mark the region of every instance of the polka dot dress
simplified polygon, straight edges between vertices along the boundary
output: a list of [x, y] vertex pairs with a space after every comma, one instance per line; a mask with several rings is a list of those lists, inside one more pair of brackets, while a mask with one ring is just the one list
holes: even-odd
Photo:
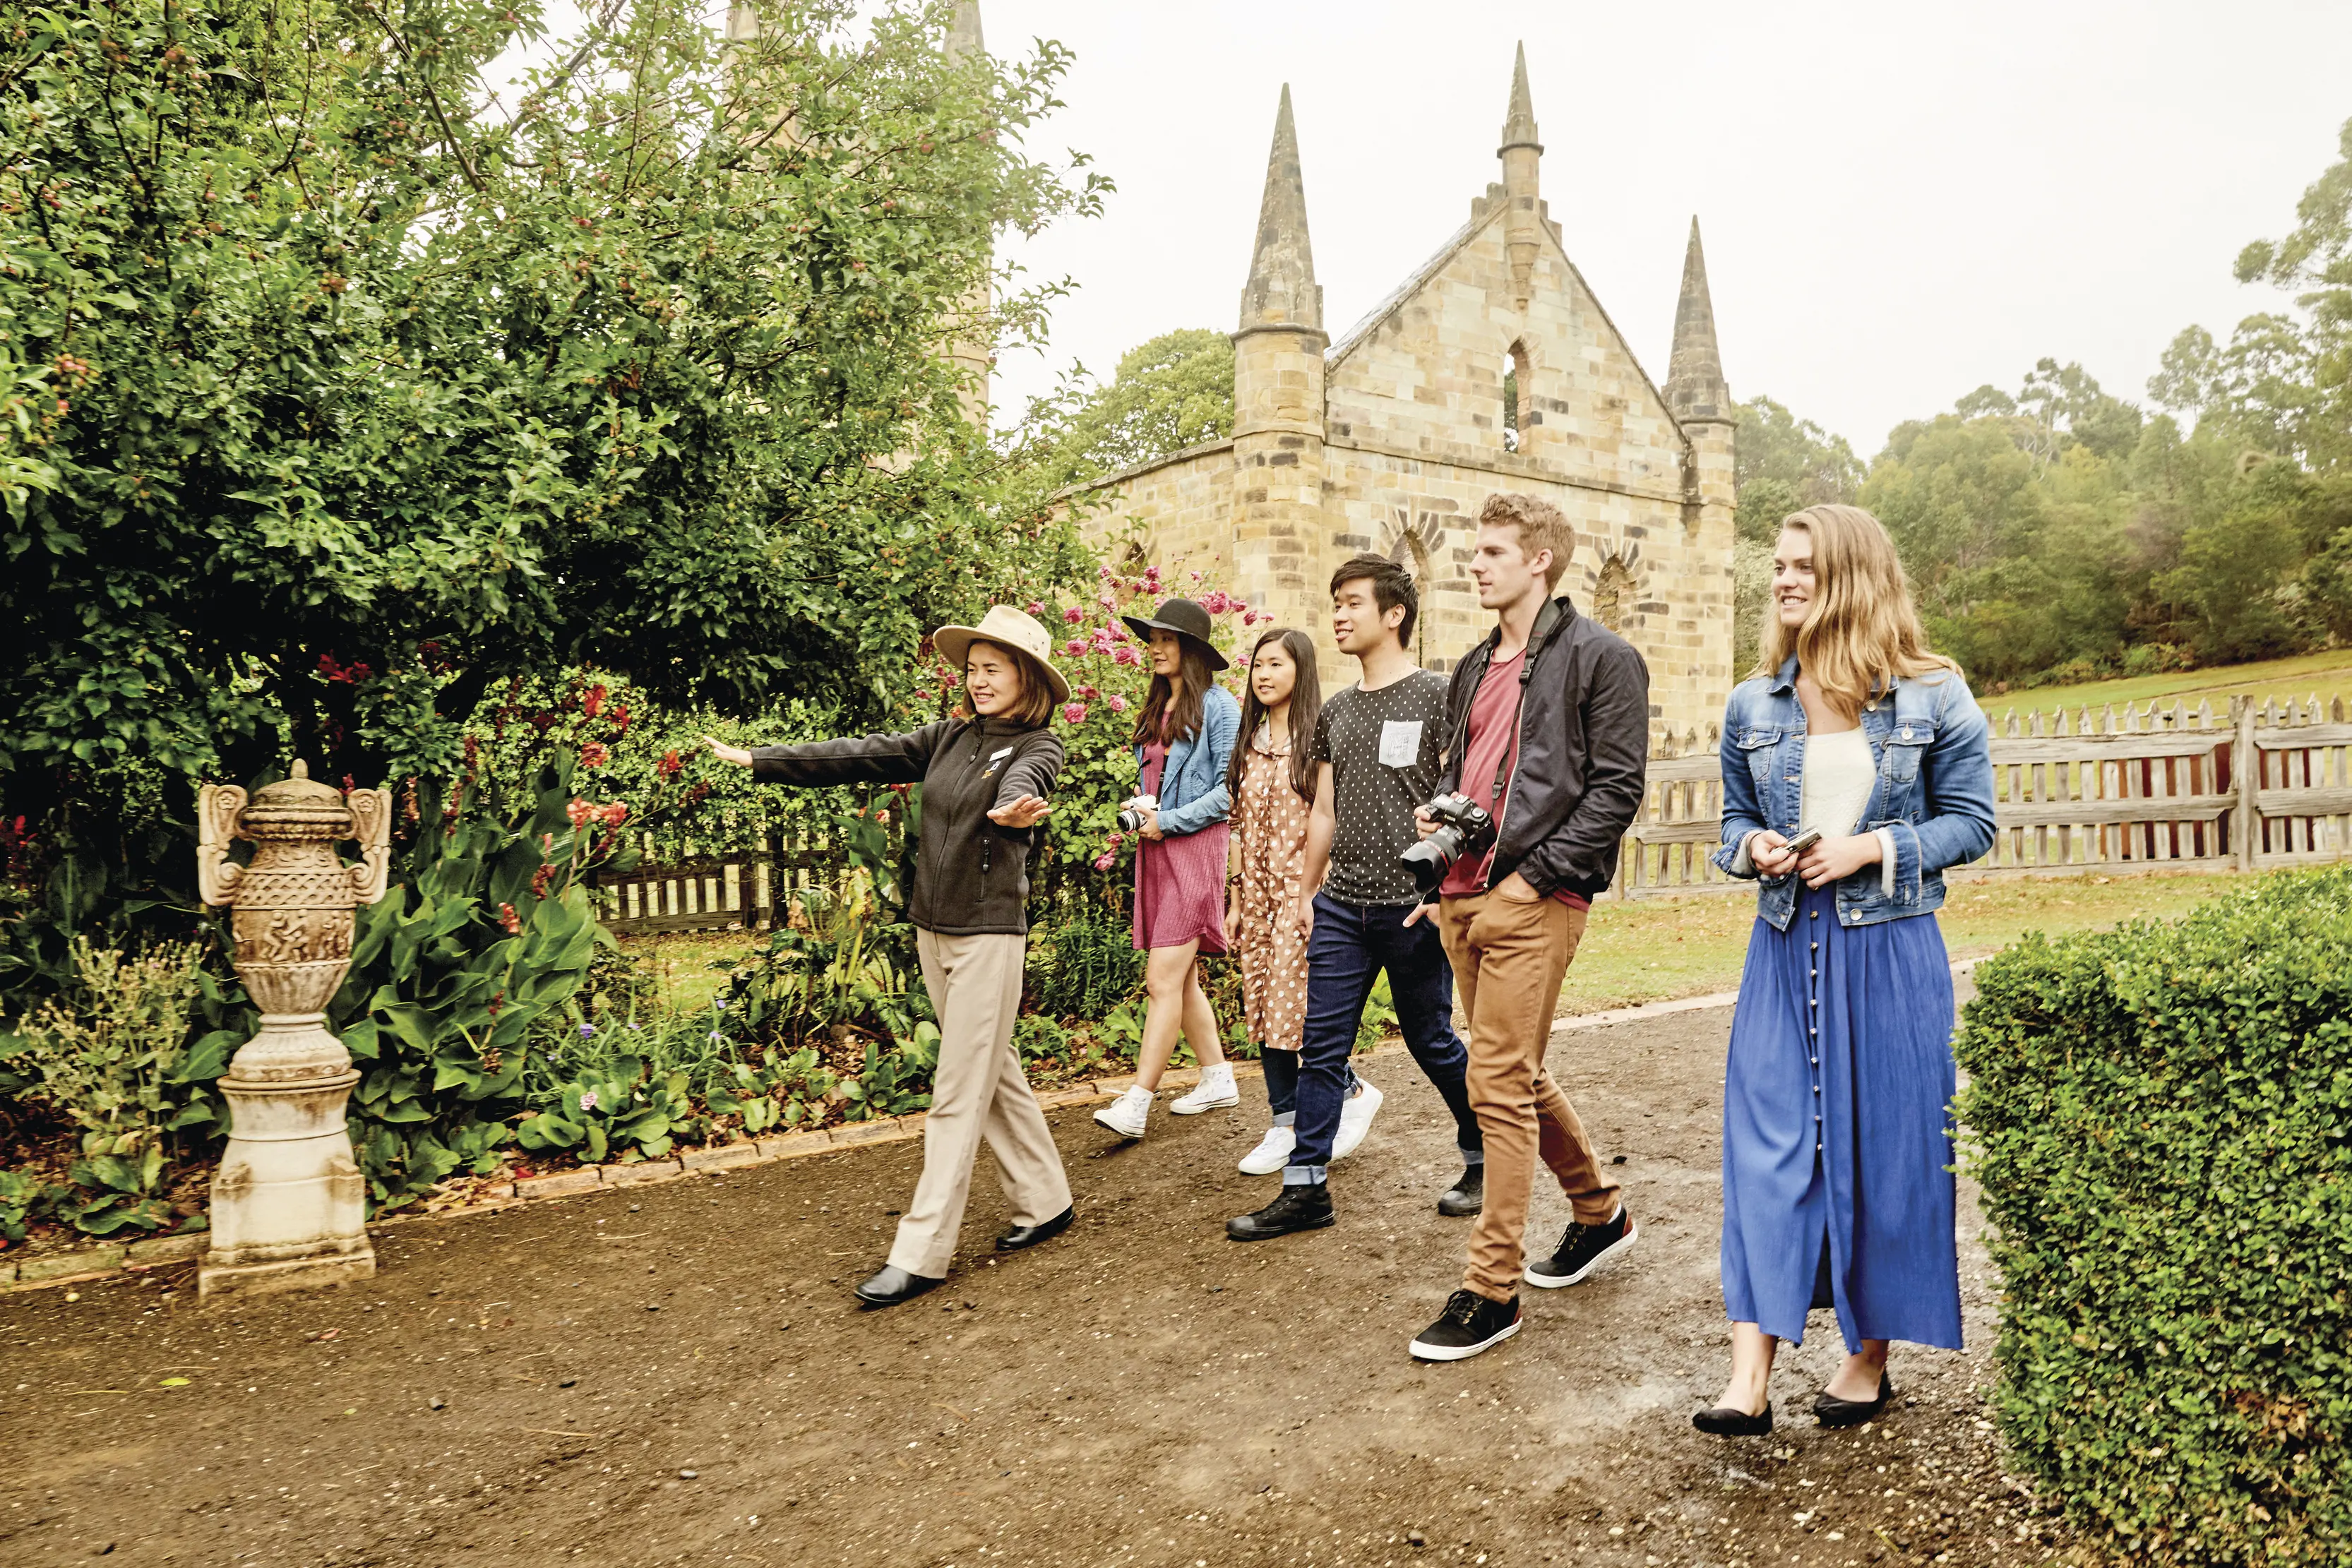
[[1333, 767], [1335, 836], [1324, 892], [1341, 903], [1377, 906], [1407, 905], [1418, 901], [1417, 883], [1398, 856], [1417, 839], [1412, 811], [1432, 798], [1445, 736], [1446, 676], [1419, 669], [1402, 680], [1370, 692], [1349, 685], [1325, 702], [1316, 724], [1314, 758]]
[[1290, 751], [1296, 737], [1276, 750], [1263, 726], [1246, 747], [1240, 794], [1233, 818], [1241, 871], [1237, 901], [1242, 915], [1237, 944], [1248, 1037], [1267, 1049], [1297, 1051], [1302, 1040], [1307, 978], [1307, 945], [1297, 927], [1294, 911], [1303, 875], [1306, 831], [1311, 805], [1290, 784]]

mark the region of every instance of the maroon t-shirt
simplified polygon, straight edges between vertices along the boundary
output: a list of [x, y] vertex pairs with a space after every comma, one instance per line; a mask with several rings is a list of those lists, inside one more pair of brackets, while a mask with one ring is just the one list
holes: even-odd
[[[1495, 815], [1499, 827], [1505, 810], [1491, 798], [1497, 773], [1515, 771], [1518, 711], [1518, 674], [1527, 651], [1524, 647], [1509, 659], [1491, 662], [1473, 699], [1459, 791]], [[1491, 844], [1483, 854], [1456, 862], [1439, 889], [1442, 897], [1465, 896], [1485, 892], [1495, 849]], [[1552, 896], [1580, 911], [1591, 907], [1587, 899], [1563, 888]]]

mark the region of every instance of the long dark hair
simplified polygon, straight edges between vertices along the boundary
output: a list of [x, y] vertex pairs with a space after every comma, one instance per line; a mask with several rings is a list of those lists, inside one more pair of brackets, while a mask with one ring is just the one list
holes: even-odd
[[1172, 684], [1167, 676], [1154, 674], [1133, 729], [1132, 744], [1141, 747], [1156, 740], [1168, 744], [1197, 736], [1202, 721], [1204, 695], [1213, 678], [1202, 647], [1190, 637], [1180, 637], [1181, 658], [1178, 682]]
[[[1251, 652], [1246, 668], [1253, 672], [1260, 651], [1278, 640], [1294, 664], [1296, 677], [1288, 708], [1290, 783], [1300, 798], [1311, 803], [1316, 795], [1316, 771], [1312, 758], [1311, 731], [1320, 706], [1317, 651], [1311, 638], [1301, 630], [1276, 628], [1262, 633]], [[1254, 681], [1245, 679], [1240, 732], [1228, 765], [1228, 790], [1238, 802], [1248, 749], [1268, 710], [1255, 693]]]

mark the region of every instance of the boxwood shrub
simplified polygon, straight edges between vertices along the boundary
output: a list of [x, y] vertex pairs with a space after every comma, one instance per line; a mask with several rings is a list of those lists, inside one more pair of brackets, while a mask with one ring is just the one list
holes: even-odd
[[2077, 1525], [2119, 1560], [2156, 1564], [2339, 1564], [2352, 1561], [2352, 866], [2275, 875], [2218, 898], [2176, 924], [2138, 923], [2110, 932], [2025, 940], [1980, 967], [1956, 1047], [1971, 1081], [1959, 1106], [2005, 1285], [1995, 1403], [2012, 1450]]

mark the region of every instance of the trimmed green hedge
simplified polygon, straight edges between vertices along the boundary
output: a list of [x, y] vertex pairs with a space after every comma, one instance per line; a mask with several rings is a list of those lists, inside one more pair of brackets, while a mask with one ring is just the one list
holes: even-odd
[[2025, 940], [1979, 968], [1956, 1050], [1972, 1082], [1959, 1104], [2007, 1291], [1999, 1344], [1998, 1413], [2013, 1450], [2075, 1523], [2127, 1561], [2158, 1564], [2339, 1564], [2352, 1560], [2352, 866], [2273, 876], [2168, 925], [2141, 922], [2116, 931]]

